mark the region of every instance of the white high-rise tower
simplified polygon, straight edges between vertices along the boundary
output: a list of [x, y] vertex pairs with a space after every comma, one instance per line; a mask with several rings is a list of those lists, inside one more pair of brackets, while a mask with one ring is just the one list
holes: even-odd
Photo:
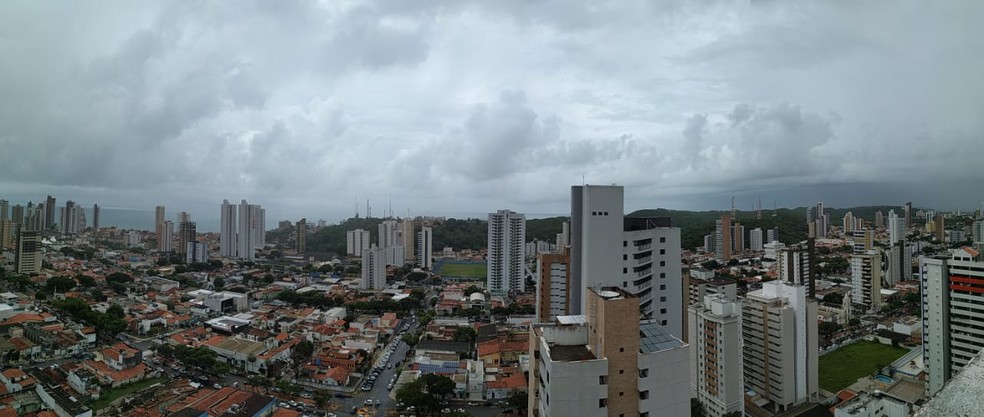
[[237, 217], [236, 206], [230, 204], [228, 200], [224, 200], [221, 206], [220, 219], [221, 217], [220, 232], [220, 255], [227, 258], [235, 258], [237, 255]]
[[526, 230], [525, 215], [507, 210], [500, 210], [488, 215], [488, 233], [487, 237], [488, 261], [487, 287], [492, 294], [503, 295], [510, 291], [525, 292], [524, 261], [524, 249]]

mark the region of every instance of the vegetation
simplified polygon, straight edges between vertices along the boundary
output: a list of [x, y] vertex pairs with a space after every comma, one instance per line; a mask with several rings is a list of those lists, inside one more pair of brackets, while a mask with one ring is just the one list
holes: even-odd
[[164, 356], [172, 357], [179, 362], [204, 370], [213, 374], [219, 375], [228, 373], [231, 370], [228, 364], [218, 359], [217, 353], [206, 347], [201, 347], [193, 348], [182, 345], [173, 346], [167, 345], [161, 345], [158, 349], [158, 353]]
[[62, 311], [69, 315], [73, 320], [86, 323], [95, 326], [97, 331], [104, 334], [115, 334], [123, 332], [127, 329], [127, 323], [123, 319], [125, 314], [122, 308], [117, 305], [113, 305], [104, 313], [92, 310], [87, 302], [78, 298], [70, 297], [63, 300], [54, 300], [50, 302], [53, 307]]
[[830, 392], [836, 392], [856, 382], [858, 378], [868, 375], [888, 365], [906, 353], [907, 349], [884, 345], [876, 342], [862, 341], [857, 343], [840, 348], [819, 358], [819, 384], [821, 388]]
[[159, 383], [163, 383], [168, 380], [162, 376], [156, 378], [146, 379], [101, 392], [100, 398], [90, 403], [89, 407], [96, 411], [100, 410], [106, 407], [110, 404], [118, 399]]
[[416, 407], [418, 411], [424, 413], [433, 412], [440, 409], [440, 402], [454, 393], [455, 383], [448, 377], [435, 374], [427, 374], [421, 376], [416, 380], [399, 388], [396, 394], [396, 399], [401, 402], [407, 405]]
[[434, 272], [443, 276], [467, 278], [478, 278], [485, 279], [487, 275], [487, 265], [483, 263], [444, 263], [439, 270]]

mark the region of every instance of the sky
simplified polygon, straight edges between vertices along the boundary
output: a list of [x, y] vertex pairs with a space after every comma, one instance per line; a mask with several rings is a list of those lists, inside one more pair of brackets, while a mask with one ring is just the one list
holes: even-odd
[[38, 201], [48, 194], [86, 204], [145, 209], [161, 204], [203, 218], [216, 218], [222, 199], [263, 204], [271, 221], [301, 218], [339, 220], [364, 211], [368, 198], [377, 217], [392, 204], [395, 214], [473, 216], [503, 208], [540, 215], [569, 213], [571, 184], [624, 184], [627, 208], [729, 209], [733, 195], [740, 209], [751, 209], [761, 198], [763, 206], [802, 207], [820, 199], [832, 207], [912, 202], [921, 208], [968, 209], [980, 205], [984, 150], [984, 2], [616, 1], [335, 1], [181, 1], [2, 2], [0, 13], [0, 197], [15, 202]]

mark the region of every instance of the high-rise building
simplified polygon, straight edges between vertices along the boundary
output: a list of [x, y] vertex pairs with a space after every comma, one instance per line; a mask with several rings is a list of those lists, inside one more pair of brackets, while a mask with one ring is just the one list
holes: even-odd
[[417, 263], [419, 267], [429, 270], [433, 264], [433, 259], [432, 255], [433, 251], [433, 242], [432, 229], [427, 226], [423, 226], [420, 232], [417, 233], [417, 244], [418, 250]]
[[704, 235], [704, 240], [703, 249], [704, 253], [715, 253], [715, 239], [714, 235]]
[[739, 254], [744, 252], [745, 248], [745, 240], [744, 238], [745, 234], [744, 230], [744, 226], [738, 222], [734, 222], [731, 235], [732, 239], [732, 244], [731, 246], [735, 254]]
[[53, 228], [55, 224], [56, 203], [56, 199], [49, 195], [46, 198], [44, 205], [44, 226], [45, 230]]
[[972, 242], [976, 244], [980, 243], [984, 243], [984, 221], [980, 220], [975, 220], [972, 225]]
[[555, 244], [558, 251], [562, 251], [564, 247], [569, 246], [570, 244], [570, 227], [569, 222], [562, 222], [562, 232], [556, 235], [556, 240]]
[[893, 244], [906, 239], [907, 229], [905, 225], [905, 220], [900, 218], [893, 210], [890, 210], [888, 216], [888, 222], [889, 242]]
[[178, 216], [177, 222], [175, 223], [179, 224], [183, 222], [187, 222], [191, 221], [191, 219], [190, 214], [184, 211], [181, 211]]
[[350, 256], [361, 256], [364, 251], [370, 248], [370, 232], [362, 229], [357, 229], [355, 230], [347, 231], [347, 254]]
[[401, 227], [402, 231], [403, 245], [405, 253], [404, 256], [405, 261], [413, 261], [415, 258], [414, 245], [416, 236], [415, 233], [414, 220], [408, 217], [403, 219]]
[[92, 209], [93, 215], [93, 219], [92, 226], [93, 230], [98, 231], [100, 228], [100, 208], [98, 204], [94, 204]]
[[[651, 320], [641, 322], [631, 319], [640, 309], [640, 298], [618, 288], [588, 288], [586, 315], [560, 316], [551, 323], [532, 324], [530, 334], [531, 356], [529, 378], [528, 415], [541, 417], [562, 416], [688, 416], [690, 411], [688, 346]], [[576, 241], [577, 220], [572, 222], [572, 247]]]
[[807, 208], [807, 216], [809, 229], [813, 231], [807, 237], [826, 238], [829, 223], [828, 222], [828, 215], [824, 212], [823, 203], [821, 202], [817, 202], [815, 208]]
[[386, 248], [400, 244], [399, 240], [397, 239], [398, 235], [398, 223], [394, 220], [385, 220], [378, 225], [378, 246], [381, 248]]
[[765, 243], [771, 243], [780, 241], [779, 240], [779, 227], [775, 227], [767, 230], [767, 242]]
[[266, 238], [265, 215], [265, 208], [263, 208], [259, 205], [255, 205], [256, 216], [256, 220], [253, 225], [254, 230], [253, 232], [256, 237], [255, 247], [258, 249], [263, 249], [266, 245]]
[[189, 243], [197, 242], [197, 232], [196, 223], [190, 221], [190, 217], [186, 213], [182, 212], [181, 221], [179, 224], [177, 252], [179, 254], [187, 254], [188, 246]]
[[236, 206], [230, 204], [228, 200], [223, 200], [220, 209], [220, 256], [227, 258], [235, 258], [237, 255], [238, 242], [237, 241], [237, 211]]
[[0, 220], [8, 219], [8, 221], [10, 217], [9, 208], [9, 201], [0, 199]]
[[73, 200], [68, 200], [61, 212], [61, 233], [66, 234], [79, 234], [85, 227], [85, 218], [84, 211], [81, 206], [76, 205]]
[[777, 266], [778, 275], [780, 280], [791, 284], [804, 286], [807, 290], [807, 294], [811, 297], [815, 294], [816, 282], [815, 268], [817, 263], [816, 260], [815, 239], [807, 239], [807, 240], [778, 251]]
[[166, 219], [166, 211], [165, 206], [155, 206], [155, 226], [159, 226], [163, 224]]
[[938, 213], [933, 220], [934, 224], [934, 235], [935, 239], [939, 242], [945, 242], [945, 230], [944, 217], [943, 213]]
[[869, 251], [874, 250], [874, 230], [867, 228], [861, 228], [859, 229], [854, 229], [851, 234], [853, 242], [853, 253], [860, 254], [868, 253]]
[[698, 399], [703, 406], [708, 417], [720, 417], [735, 411], [744, 416], [744, 398], [741, 314], [741, 303], [722, 295], [712, 295], [704, 298], [702, 302], [691, 307], [697, 324], [691, 331], [693, 335], [691, 345], [691, 366], [693, 370], [691, 377]]
[[487, 261], [487, 289], [494, 295], [505, 295], [511, 291], [520, 292], [525, 292], [525, 267], [524, 246], [526, 234], [526, 224], [525, 215], [507, 210], [500, 210], [495, 213], [488, 213], [488, 220], [487, 246], [488, 250]]
[[22, 226], [20, 230], [35, 231], [44, 231], [44, 214], [43, 207], [39, 206], [29, 207], [27, 210], [25, 222]]
[[5, 218], [0, 220], [0, 253], [4, 250], [13, 248], [14, 238], [13, 240], [14, 232], [14, 225], [10, 218]]
[[748, 293], [742, 307], [743, 365], [745, 389], [754, 391], [763, 400], [768, 400], [771, 404], [766, 406], [776, 412], [783, 412], [807, 401], [818, 401], [818, 346], [817, 301], [807, 295], [807, 287], [790, 285], [780, 281], [762, 283], [762, 288]]
[[[697, 356], [694, 347], [698, 340], [695, 333], [698, 325], [695, 307], [702, 305], [705, 296], [720, 294], [732, 300], [736, 299], [737, 287], [734, 280], [715, 278], [714, 271], [699, 269], [691, 269], [688, 282], [687, 320], [685, 324], [684, 341], [691, 344], [691, 361], [695, 364]], [[697, 381], [696, 367], [692, 367], [691, 381]], [[693, 393], [696, 397], [696, 388]]]
[[16, 272], [20, 274], [31, 274], [40, 272], [42, 265], [42, 233], [39, 231], [20, 231], [17, 236], [17, 242], [15, 254], [15, 260]]
[[14, 224], [19, 225], [24, 224], [25, 216], [25, 207], [19, 204], [15, 204], [11, 209], [11, 219]]
[[951, 250], [951, 255], [934, 258], [920, 257], [920, 277], [922, 284], [923, 318], [923, 346], [924, 362], [928, 370], [927, 394], [931, 396], [935, 394], [973, 358], [984, 348], [984, 327], [979, 325], [979, 306], [984, 304], [984, 264], [977, 250], [965, 247]]
[[903, 209], [904, 215], [904, 224], [906, 230], [912, 230], [912, 202], [906, 202]]
[[195, 263], [207, 263], [209, 259], [208, 245], [197, 241], [187, 242], [186, 249], [186, 263], [190, 264]]
[[164, 206], [155, 206], [155, 232], [157, 235], [157, 248], [158, 252], [169, 252], [173, 249], [171, 241], [171, 234], [165, 230], [165, 225], [166, 219]]
[[671, 227], [670, 218], [627, 218], [623, 212], [623, 186], [572, 186], [571, 238], [571, 291], [569, 295], [572, 314], [584, 314], [588, 288], [619, 287], [639, 297], [641, 314], [660, 323], [672, 334], [683, 337], [683, 284], [681, 260], [680, 229]]
[[912, 261], [913, 255], [912, 246], [907, 244], [904, 241], [893, 244], [885, 250], [887, 261], [885, 278], [888, 287], [892, 287], [900, 281], [911, 279], [912, 275]]
[[381, 290], [385, 288], [386, 270], [386, 266], [384, 260], [384, 250], [379, 248], [373, 244], [370, 248], [363, 251], [361, 259], [362, 261], [361, 272], [362, 280], [360, 286], [361, 289], [368, 289]]
[[299, 254], [304, 254], [306, 251], [306, 239], [307, 231], [306, 218], [303, 218], [295, 224], [295, 251]]
[[874, 227], [877, 228], [883, 228], [885, 227], [884, 216], [881, 210], [877, 211], [876, 210], [874, 221]]
[[570, 300], [568, 296], [571, 292], [570, 265], [570, 247], [564, 247], [560, 252], [550, 253], [538, 253], [537, 258], [537, 293], [536, 314], [538, 322], [549, 322], [556, 317], [570, 314]]
[[762, 251], [764, 248], [763, 236], [763, 232], [761, 228], [757, 228], [749, 231], [749, 238], [750, 244], [749, 246], [752, 251]]
[[165, 253], [172, 252], [174, 251], [173, 244], [173, 240], [174, 228], [173, 223], [169, 220], [165, 220], [159, 228], [158, 239], [158, 252]]
[[238, 206], [238, 224], [236, 257], [240, 259], [249, 260], [254, 260], [256, 249], [261, 246], [261, 235], [266, 231], [262, 224], [264, 215], [262, 209], [259, 205], [249, 204], [244, 198]]
[[731, 223], [731, 217], [727, 214], [723, 214], [720, 220], [716, 220], [715, 241], [716, 259], [721, 262], [726, 262], [730, 260], [732, 252]]
[[864, 254], [856, 254], [851, 256], [852, 286], [850, 293], [853, 312], [852, 315], [857, 316], [879, 309], [882, 303], [881, 297], [882, 279], [882, 259], [881, 254], [874, 251]]
[[842, 223], [843, 232], [847, 235], [850, 236], [854, 229], [855, 222], [854, 217], [852, 212], [847, 212], [844, 216]]

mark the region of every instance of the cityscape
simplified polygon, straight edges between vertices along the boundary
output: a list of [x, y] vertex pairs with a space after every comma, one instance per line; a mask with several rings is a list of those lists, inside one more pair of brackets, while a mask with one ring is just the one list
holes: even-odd
[[307, 0], [38, 2], [13, 0], [0, 5], [0, 417], [984, 417], [984, 200], [982, 2], [805, 2], [758, 0], [431, 1]]

